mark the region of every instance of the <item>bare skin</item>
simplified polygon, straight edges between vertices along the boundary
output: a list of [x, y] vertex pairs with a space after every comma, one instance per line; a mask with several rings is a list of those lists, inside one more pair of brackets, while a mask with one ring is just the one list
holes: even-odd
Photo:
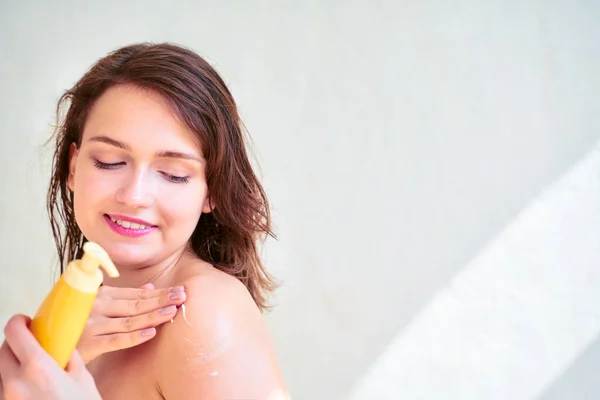
[[102, 355], [88, 365], [103, 399], [109, 400], [132, 399], [216, 399], [237, 398], [260, 399], [288, 399], [282, 377], [276, 368], [277, 363], [269, 335], [259, 311], [244, 286], [237, 280], [190, 255], [186, 254], [168, 276], [154, 284], [158, 287], [186, 286], [185, 316], [181, 309], [173, 323], [167, 323], [158, 327], [156, 337], [148, 342], [135, 347]]
[[[129, 300], [98, 298], [94, 315], [80, 346], [84, 354], [95, 354], [95, 359], [85, 367], [79, 352], [75, 352], [66, 372], [59, 369], [29, 333], [26, 324], [29, 319], [22, 317], [13, 318], [6, 328], [6, 341], [0, 350], [0, 399], [13, 399], [44, 398], [62, 399], [97, 398], [99, 393], [104, 400], [116, 399], [199, 399], [241, 398], [275, 400], [289, 399], [283, 379], [278, 370], [276, 356], [260, 313], [246, 289], [238, 280], [197, 259], [192, 253], [186, 253], [170, 273], [157, 279], [156, 285], [167, 287], [184, 285], [189, 297], [173, 322], [159, 325], [151, 339], [143, 339], [144, 343], [136, 343], [140, 331], [109, 333], [104, 336], [95, 336], [91, 332], [111, 332], [123, 329], [122, 318], [109, 315], [134, 315], [145, 307], [162, 306], [165, 301], [160, 299], [165, 290], [153, 290], [154, 285], [145, 285], [145, 290], [105, 287], [104, 294], [129, 296], [143, 294], [149, 297], [133, 304], [141, 304], [140, 309], [132, 308]], [[131, 318], [131, 326], [153, 322], [154, 311]], [[184, 293], [167, 289], [167, 293]]]
[[88, 364], [102, 354], [133, 347], [151, 340], [156, 334], [156, 327], [172, 320], [177, 316], [178, 308], [186, 299], [186, 294], [183, 286], [161, 289], [155, 289], [151, 283], [138, 288], [122, 288], [106, 286], [101, 287], [84, 331], [78, 345], [78, 349], [84, 362]]

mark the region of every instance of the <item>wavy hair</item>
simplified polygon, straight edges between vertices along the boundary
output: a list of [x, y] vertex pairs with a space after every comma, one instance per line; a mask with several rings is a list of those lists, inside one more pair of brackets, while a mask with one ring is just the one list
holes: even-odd
[[56, 143], [52, 164], [52, 175], [47, 195], [47, 206], [52, 230], [58, 253], [61, 274], [69, 260], [80, 257], [85, 239], [75, 220], [72, 194], [67, 185], [69, 170], [69, 147], [73, 142], [79, 148], [86, 119], [93, 105], [106, 90], [116, 85], [127, 84], [150, 90], [162, 96], [182, 121], [197, 137], [207, 161], [206, 168], [207, 185], [214, 210], [210, 213], [202, 214], [190, 239], [192, 250], [201, 258], [226, 273], [236, 277], [244, 284], [261, 310], [268, 308], [266, 298], [269, 292], [275, 289], [276, 284], [261, 261], [258, 250], [258, 240], [274, 235], [271, 226], [270, 212], [267, 197], [251, 165], [246, 147], [248, 138], [245, 134], [234, 99], [221, 77], [209, 63], [192, 50], [169, 43], [140, 43], [119, 48], [97, 61], [74, 86], [62, 95], [57, 106], [58, 127], [51, 139]]

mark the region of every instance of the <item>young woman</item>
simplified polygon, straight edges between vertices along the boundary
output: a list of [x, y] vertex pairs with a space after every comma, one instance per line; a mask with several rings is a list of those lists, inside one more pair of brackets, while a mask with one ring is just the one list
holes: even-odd
[[120, 272], [120, 278], [106, 279], [83, 337], [78, 347], [103, 399], [287, 399], [286, 390], [261, 312], [267, 308], [267, 295], [275, 286], [259, 257], [256, 241], [271, 233], [268, 201], [248, 158], [245, 139], [234, 99], [218, 73], [195, 52], [170, 44], [138, 44], [120, 48], [98, 61], [63, 97], [59, 105], [68, 104], [63, 123], [59, 126], [48, 203], [52, 226], [62, 266], [75, 257], [80, 257], [82, 244], [87, 240], [96, 242], [108, 252]]

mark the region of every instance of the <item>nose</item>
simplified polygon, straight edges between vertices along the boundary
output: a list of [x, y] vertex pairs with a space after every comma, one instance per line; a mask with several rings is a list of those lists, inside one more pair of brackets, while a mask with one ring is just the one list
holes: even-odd
[[116, 195], [117, 201], [129, 207], [136, 208], [142, 208], [149, 207], [152, 203], [153, 197], [150, 186], [150, 183], [147, 178], [147, 173], [141, 170], [134, 171], [123, 179]]

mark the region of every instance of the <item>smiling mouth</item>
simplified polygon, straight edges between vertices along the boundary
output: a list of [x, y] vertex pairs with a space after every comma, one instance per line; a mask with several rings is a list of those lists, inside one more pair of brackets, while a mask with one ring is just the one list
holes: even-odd
[[156, 226], [154, 225], [146, 224], [141, 224], [134, 222], [129, 221], [116, 218], [113, 217], [107, 214], [104, 215], [109, 218], [116, 224], [122, 227], [127, 229], [138, 230], [145, 230], [151, 228], [155, 228]]

